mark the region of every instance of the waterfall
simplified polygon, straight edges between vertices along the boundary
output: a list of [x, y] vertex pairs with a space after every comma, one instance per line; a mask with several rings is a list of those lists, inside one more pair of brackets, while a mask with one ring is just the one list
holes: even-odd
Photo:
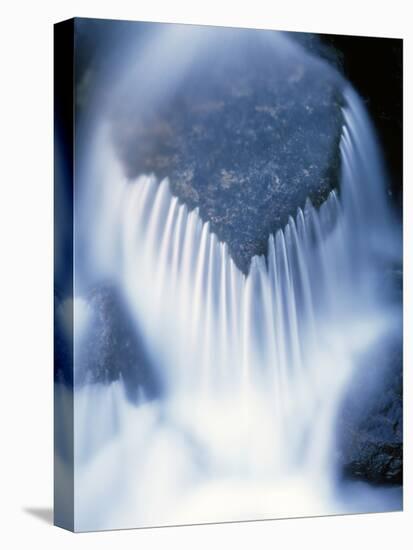
[[[344, 92], [340, 185], [317, 210], [309, 199], [284, 228], [269, 236], [266, 256], [253, 256], [248, 274], [241, 273], [231, 257], [227, 244], [220, 241], [196, 209], [191, 211], [172, 194], [168, 179], [157, 181], [153, 175], [142, 175], [132, 182], [126, 180], [110, 145], [107, 133], [103, 127], [95, 156], [100, 169], [89, 174], [93, 181], [90, 193], [98, 222], [91, 229], [91, 254], [101, 273], [116, 280], [166, 391], [160, 400], [134, 406], [126, 402], [118, 381], [109, 388], [78, 388], [75, 398], [79, 404], [75, 432], [79, 460], [76, 483], [79, 518], [86, 514], [88, 528], [96, 528], [303, 515], [342, 510], [334, 504], [334, 435], [336, 416], [359, 356], [392, 328], [392, 308], [381, 283], [382, 262], [394, 252], [393, 223], [386, 201], [384, 171], [369, 119], [357, 95], [349, 86]], [[108, 430], [108, 445], [95, 453], [89, 451], [87, 405], [100, 411], [93, 425]], [[107, 490], [99, 486], [99, 474], [107, 481]], [[102, 496], [113, 501], [110, 509], [102, 503]]]

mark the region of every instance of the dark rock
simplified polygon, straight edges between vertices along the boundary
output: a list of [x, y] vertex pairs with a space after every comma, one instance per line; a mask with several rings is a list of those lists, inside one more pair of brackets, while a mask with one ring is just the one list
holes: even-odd
[[73, 385], [73, 309], [71, 305], [65, 310], [64, 301], [60, 296], [56, 295], [54, 297], [54, 379], [56, 383], [62, 383], [68, 385]]
[[[173, 193], [191, 208], [199, 207], [202, 220], [210, 221], [212, 230], [229, 245], [230, 253], [240, 269], [247, 273], [252, 255], [265, 253], [269, 234], [284, 226], [309, 196], [316, 206], [326, 198], [330, 190], [338, 185], [339, 149], [342, 121], [340, 106], [341, 79], [329, 65], [311, 56], [287, 33], [232, 29], [191, 28], [183, 27], [178, 32], [196, 37], [196, 44], [188, 44], [192, 51], [190, 62], [182, 69], [178, 53], [175, 58], [164, 52], [156, 58], [148, 57], [126, 82], [120, 99], [111, 100], [114, 140], [128, 176], [133, 178], [143, 173], [154, 173], [159, 179], [169, 177]], [[174, 50], [174, 42], [166, 42], [164, 48]]]
[[90, 293], [86, 301], [90, 316], [85, 330], [76, 349], [75, 382], [76, 386], [88, 383], [102, 383], [107, 384], [120, 379], [124, 382], [126, 392], [129, 399], [135, 401], [140, 395], [151, 399], [160, 393], [161, 387], [136, 326], [130, 317], [127, 309], [118, 291], [113, 286], [99, 286]]
[[403, 396], [402, 367], [402, 347], [401, 340], [386, 342], [366, 358], [364, 358], [344, 403], [338, 421], [338, 449], [337, 456], [339, 465], [344, 475], [377, 483], [401, 483], [403, 471], [403, 415], [402, 400]]

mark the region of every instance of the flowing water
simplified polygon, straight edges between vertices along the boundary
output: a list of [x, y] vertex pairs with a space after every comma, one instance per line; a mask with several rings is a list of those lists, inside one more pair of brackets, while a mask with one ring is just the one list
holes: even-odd
[[[241, 272], [230, 256], [227, 244], [219, 241], [196, 209], [191, 211], [171, 194], [169, 183], [144, 174], [132, 182], [126, 180], [111, 147], [107, 129], [102, 126], [95, 154], [100, 171], [93, 173], [92, 197], [97, 222], [91, 234], [95, 265], [122, 291], [136, 328], [143, 337], [149, 356], [165, 388], [162, 396], [149, 402], [144, 395], [136, 406], [126, 399], [122, 381], [79, 387], [75, 393], [75, 480], [76, 526], [79, 530], [326, 514], [387, 508], [382, 498], [373, 493], [359, 505], [337, 496], [334, 454], [336, 417], [359, 357], [393, 329], [395, 308], [383, 290], [382, 266], [394, 253], [394, 224], [386, 202], [384, 172], [374, 134], [361, 101], [351, 87], [344, 90], [340, 185], [317, 211], [308, 200], [284, 228], [269, 236], [266, 256], [253, 256], [248, 275]], [[80, 294], [75, 300], [75, 322], [87, 329], [89, 307]], [[80, 349], [82, 334], [74, 341]]]

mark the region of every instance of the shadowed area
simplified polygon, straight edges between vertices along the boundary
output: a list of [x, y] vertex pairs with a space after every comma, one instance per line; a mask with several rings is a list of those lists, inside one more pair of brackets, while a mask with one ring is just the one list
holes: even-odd
[[29, 507], [22, 509], [25, 513], [34, 517], [50, 525], [54, 524], [53, 523], [53, 509], [48, 507]]

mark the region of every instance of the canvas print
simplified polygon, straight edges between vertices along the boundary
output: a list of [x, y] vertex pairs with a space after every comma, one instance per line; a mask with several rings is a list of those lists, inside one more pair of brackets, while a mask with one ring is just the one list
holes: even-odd
[[74, 531], [83, 531], [402, 510], [402, 41], [398, 39], [324, 35], [262, 30], [75, 18], [55, 25], [55, 365], [55, 524]]

